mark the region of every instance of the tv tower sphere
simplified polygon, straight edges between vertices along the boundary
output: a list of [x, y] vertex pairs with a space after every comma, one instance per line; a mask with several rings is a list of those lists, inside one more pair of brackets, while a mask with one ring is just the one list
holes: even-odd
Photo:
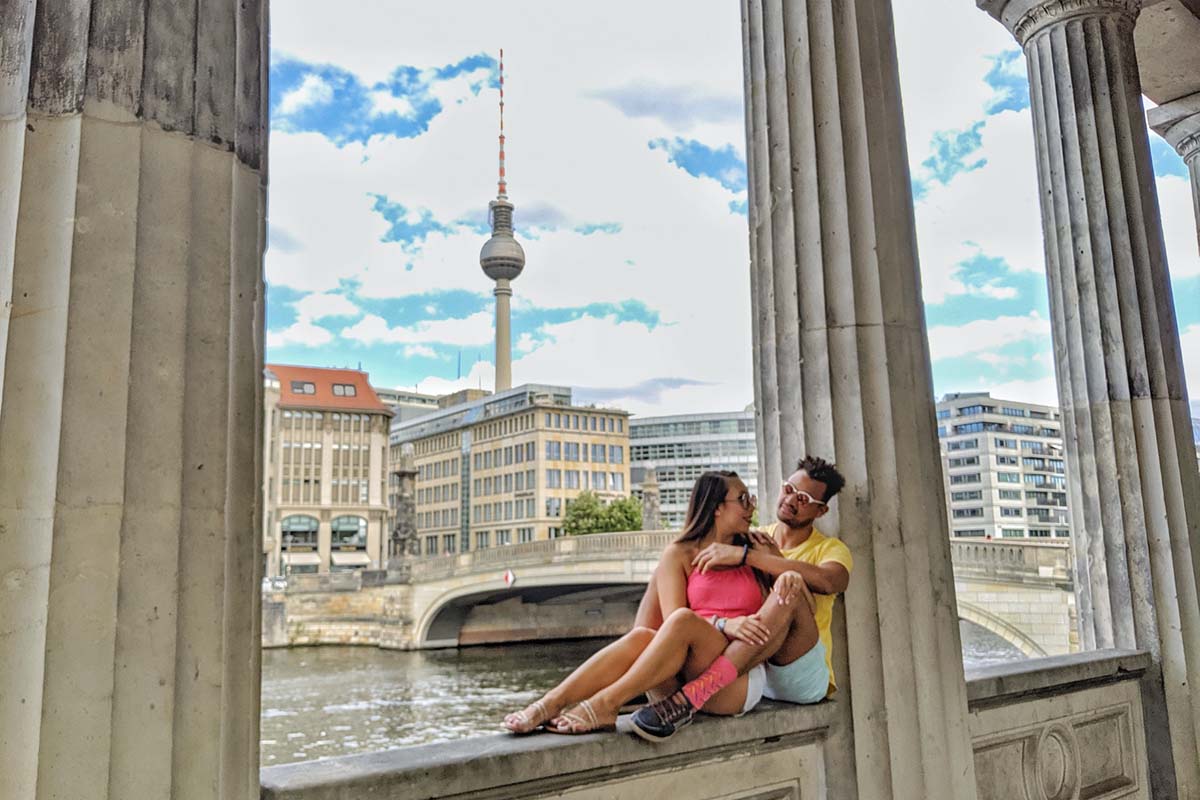
[[486, 276], [494, 281], [503, 280], [511, 281], [520, 275], [525, 264], [525, 255], [522, 247], [513, 237], [512, 219], [513, 205], [505, 198], [499, 197], [489, 203], [489, 213], [493, 230], [492, 235], [483, 245], [480, 255], [480, 264]]

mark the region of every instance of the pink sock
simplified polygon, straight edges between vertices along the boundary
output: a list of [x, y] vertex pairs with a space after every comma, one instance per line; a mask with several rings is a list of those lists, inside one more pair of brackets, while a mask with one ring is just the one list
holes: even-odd
[[682, 687], [682, 691], [694, 708], [699, 709], [716, 693], [736, 680], [739, 672], [730, 660], [721, 654], [704, 673]]

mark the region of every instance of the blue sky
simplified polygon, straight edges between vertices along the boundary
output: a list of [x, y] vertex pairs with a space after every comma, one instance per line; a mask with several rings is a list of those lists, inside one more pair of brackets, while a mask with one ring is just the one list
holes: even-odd
[[[491, 286], [478, 267], [478, 251], [487, 235], [487, 201], [496, 194], [497, 47], [505, 45], [509, 186], [528, 266], [513, 288], [514, 379], [576, 385], [582, 398], [621, 405], [641, 414], [741, 408], [751, 401], [746, 186], [738, 17], [735, 4], [713, 0], [653, 4], [611, 3], [603, 9], [548, 1], [512, 20], [492, 4], [455, 2], [455, 26], [445, 25], [450, 9], [403, 9], [357, 0], [332, 22], [313, 0], [300, 0], [273, 12], [270, 248], [268, 255], [268, 361], [365, 368], [376, 384], [436, 392], [491, 383]], [[1024, 61], [1007, 34], [984, 14], [957, 0], [896, 0], [897, 32], [935, 391], [991, 389], [1001, 395], [1052, 402], [1054, 389]], [[1153, 135], [1151, 144], [1189, 369], [1200, 373], [1200, 266], [1183, 162]]]

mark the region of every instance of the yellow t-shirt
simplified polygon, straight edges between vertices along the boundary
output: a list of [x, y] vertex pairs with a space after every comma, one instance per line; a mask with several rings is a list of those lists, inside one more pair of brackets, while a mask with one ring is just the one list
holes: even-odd
[[[786, 558], [815, 565], [834, 562], [843, 566], [848, 573], [852, 571], [853, 561], [850, 550], [840, 539], [826, 536], [815, 529], [806, 541], [797, 547], [781, 551]], [[826, 595], [813, 592], [813, 597], [816, 605], [815, 620], [818, 627], [820, 641], [825, 645], [825, 654], [830, 676], [830, 695], [836, 689], [832, 661], [831, 621], [836, 595]], [[773, 536], [783, 523], [777, 523], [767, 530]]]

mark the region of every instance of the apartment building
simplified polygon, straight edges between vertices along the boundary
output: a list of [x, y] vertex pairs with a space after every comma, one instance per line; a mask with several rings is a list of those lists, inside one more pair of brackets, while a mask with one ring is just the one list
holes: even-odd
[[355, 370], [267, 364], [264, 374], [264, 496], [263, 541], [266, 576], [359, 569], [382, 564], [389, 519], [387, 500], [387, 434], [392, 412], [376, 395], [366, 373]]
[[951, 535], [958, 537], [1022, 538], [1069, 538], [1071, 527], [1067, 503], [1068, 490], [1060, 413], [1056, 407], [992, 398], [988, 392], [947, 394], [936, 406], [939, 442], [942, 458]]
[[563, 517], [572, 500], [585, 490], [591, 490], [605, 502], [630, 494], [628, 413], [622, 410], [573, 405], [570, 388], [530, 384], [486, 396], [476, 396], [413, 420], [393, 422], [389, 444], [397, 458], [410, 447], [416, 474], [416, 506], [417, 531], [423, 556], [462, 552], [559, 537], [563, 532]]
[[635, 495], [640, 496], [640, 487], [648, 470], [654, 469], [660, 495], [660, 519], [666, 528], [679, 529], [683, 526], [692, 487], [699, 475], [710, 470], [732, 470], [737, 472], [752, 494], [757, 494], [758, 467], [753, 408], [741, 411], [635, 418], [630, 420], [630, 462]]

